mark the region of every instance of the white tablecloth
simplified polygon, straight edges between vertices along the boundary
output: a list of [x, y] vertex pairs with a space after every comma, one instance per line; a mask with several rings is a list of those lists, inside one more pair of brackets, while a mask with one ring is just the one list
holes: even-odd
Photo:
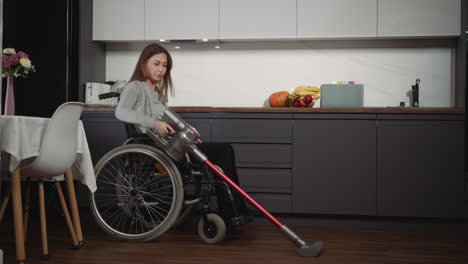
[[[45, 118], [21, 116], [1, 116], [1, 150], [10, 154], [9, 172], [12, 172], [19, 166], [20, 162], [30, 158], [38, 156], [43, 137], [50, 118]], [[72, 167], [72, 172], [75, 179], [79, 179], [83, 184], [87, 185], [91, 192], [96, 191], [96, 180], [93, 166], [85, 132], [81, 120], [79, 123], [77, 154], [76, 159]]]

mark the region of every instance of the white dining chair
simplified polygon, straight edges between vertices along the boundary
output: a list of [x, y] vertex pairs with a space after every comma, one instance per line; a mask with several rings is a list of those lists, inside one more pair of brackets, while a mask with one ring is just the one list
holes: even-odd
[[[43, 137], [38, 156], [27, 165], [21, 165], [15, 169], [11, 176], [11, 192], [13, 204], [13, 209], [17, 259], [20, 263], [25, 261], [24, 228], [21, 195], [21, 177], [28, 177], [39, 182], [39, 203], [42, 245], [42, 250], [41, 259], [45, 260], [49, 258], [47, 236], [44, 191], [43, 183], [46, 181], [55, 181], [55, 185], [73, 243], [73, 248], [79, 249], [83, 242], [81, 227], [75, 193], [71, 167], [76, 158], [78, 141], [78, 127], [80, 117], [84, 104], [79, 102], [67, 102], [58, 107], [49, 122]], [[55, 179], [64, 173], [67, 187], [72, 216], [70, 216], [59, 181]], [[1, 208], [6, 207], [2, 204]]]

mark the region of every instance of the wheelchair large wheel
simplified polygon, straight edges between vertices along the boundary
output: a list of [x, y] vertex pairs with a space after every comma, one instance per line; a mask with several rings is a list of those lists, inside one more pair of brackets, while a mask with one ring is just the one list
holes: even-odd
[[161, 151], [153, 147], [139, 144], [127, 144], [119, 147], [105, 154], [97, 164], [95, 168], [97, 187], [97, 191], [91, 195], [91, 210], [97, 223], [106, 233], [118, 239], [130, 241], [147, 241], [157, 238], [168, 230], [178, 218], [183, 204], [183, 183], [178, 169], [171, 159]]

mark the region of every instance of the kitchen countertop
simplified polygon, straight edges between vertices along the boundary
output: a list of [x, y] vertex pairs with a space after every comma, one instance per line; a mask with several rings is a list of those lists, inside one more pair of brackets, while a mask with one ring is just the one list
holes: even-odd
[[[464, 114], [464, 108], [433, 108], [419, 107], [415, 108], [409, 107], [390, 107], [374, 108], [370, 107], [358, 108], [304, 108], [282, 107], [274, 108], [252, 107], [173, 107], [172, 109], [177, 112], [226, 112], [249, 113], [324, 113], [337, 113], [342, 114], [353, 113], [386, 114]], [[115, 107], [85, 107], [84, 111], [91, 112], [111, 112], [115, 111]]]

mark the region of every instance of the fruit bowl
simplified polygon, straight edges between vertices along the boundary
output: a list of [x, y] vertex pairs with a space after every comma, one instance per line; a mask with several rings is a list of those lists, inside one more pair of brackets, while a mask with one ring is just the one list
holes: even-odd
[[297, 99], [289, 100], [289, 104], [291, 107], [302, 108], [311, 108], [313, 107], [315, 103], [312, 97], [313, 96], [307, 95], [305, 97], [301, 99]]

